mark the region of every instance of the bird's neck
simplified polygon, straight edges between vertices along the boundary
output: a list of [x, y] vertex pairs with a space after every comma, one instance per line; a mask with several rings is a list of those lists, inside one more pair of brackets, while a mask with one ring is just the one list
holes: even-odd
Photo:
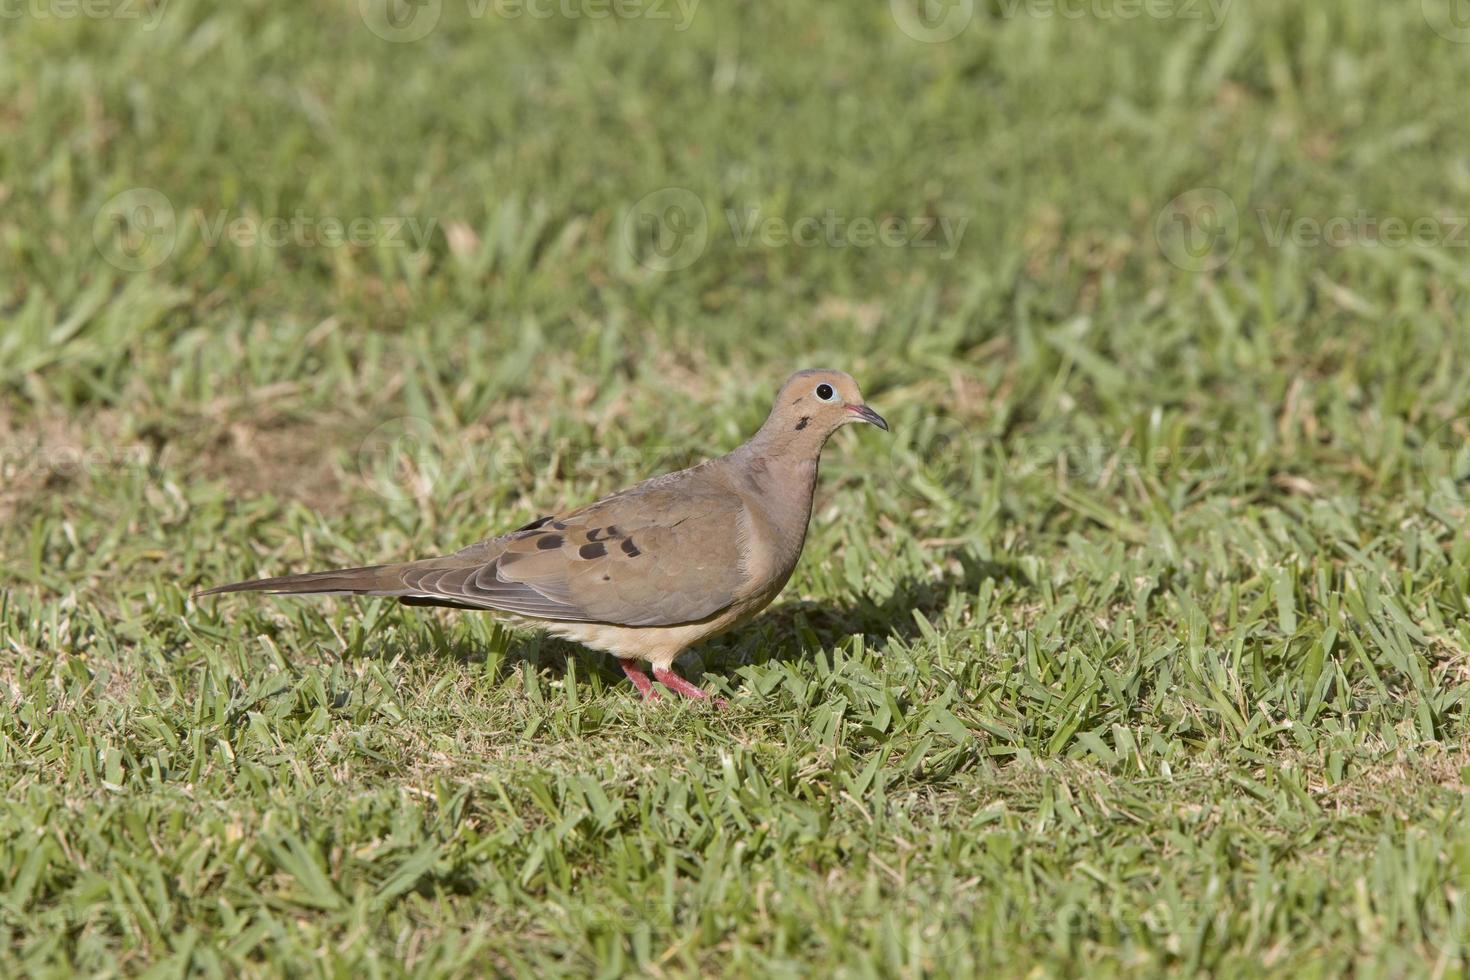
[[759, 502], [783, 527], [800, 529], [800, 535], [792, 544], [799, 550], [809, 517], [818, 474], [820, 454], [829, 433], [800, 431], [774, 427], [768, 423], [751, 440], [728, 457], [733, 464], [732, 471], [740, 474], [741, 489]]
[[830, 429], [818, 427], [814, 424], [802, 425], [802, 419], [794, 425], [787, 420], [779, 420], [772, 416], [741, 450], [749, 450], [756, 458], [780, 460], [784, 462], [803, 462], [815, 467], [824, 446], [831, 433]]
[[726, 471], [732, 488], [744, 499], [747, 518], [755, 532], [755, 538], [764, 543], [762, 556], [756, 563], [765, 578], [778, 590], [794, 568], [802, 550], [811, 514], [817, 477], [820, 447], [808, 454], [767, 454], [753, 440], [724, 459], [730, 464]]
[[734, 469], [747, 474], [747, 479], [758, 485], [757, 490], [766, 491], [779, 487], [785, 496], [810, 498], [815, 486], [821, 450], [826, 437], [798, 439], [786, 434], [764, 439], [762, 432], [726, 457]]

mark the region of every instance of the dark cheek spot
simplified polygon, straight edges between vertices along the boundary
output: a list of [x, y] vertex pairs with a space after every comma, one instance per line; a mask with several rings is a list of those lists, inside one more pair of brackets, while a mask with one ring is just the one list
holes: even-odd
[[599, 542], [582, 545], [579, 549], [579, 554], [582, 559], [594, 559], [606, 555], [606, 546]]
[[622, 541], [621, 548], [625, 554], [631, 557], [636, 557], [640, 555], [641, 551], [630, 537]]
[[558, 534], [548, 534], [539, 538], [537, 542], [538, 549], [543, 550], [550, 550], [561, 547], [563, 543], [563, 537]]
[[794, 428], [798, 431], [803, 430], [810, 423], [810, 416], [803, 416]]

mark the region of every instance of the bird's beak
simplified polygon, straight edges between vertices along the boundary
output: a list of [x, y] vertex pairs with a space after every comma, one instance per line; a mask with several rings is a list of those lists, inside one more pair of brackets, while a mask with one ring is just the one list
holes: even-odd
[[847, 410], [858, 420], [872, 424], [888, 432], [889, 426], [885, 419], [871, 408], [865, 405], [846, 405]]

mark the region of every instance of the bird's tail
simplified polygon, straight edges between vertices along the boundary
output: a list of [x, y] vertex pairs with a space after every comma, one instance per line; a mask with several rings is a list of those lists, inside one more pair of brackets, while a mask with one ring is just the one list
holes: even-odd
[[218, 586], [195, 593], [195, 597], [241, 592], [256, 592], [285, 594], [406, 596], [414, 591], [406, 587], [402, 577], [404, 566], [400, 564], [389, 564], [289, 575], [237, 582]]

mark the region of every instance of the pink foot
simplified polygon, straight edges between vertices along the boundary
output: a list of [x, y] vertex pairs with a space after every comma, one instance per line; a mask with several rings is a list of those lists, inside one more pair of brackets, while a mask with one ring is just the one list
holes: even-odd
[[[681, 695], [695, 699], [706, 699], [712, 697], [709, 693], [678, 676], [670, 669], [656, 667], [653, 672], [655, 678], [660, 682]], [[712, 699], [717, 707], [725, 707], [728, 703], [725, 699], [716, 697]]]
[[618, 658], [619, 665], [643, 697], [647, 700], [657, 700], [660, 696], [645, 672], [635, 660]]

